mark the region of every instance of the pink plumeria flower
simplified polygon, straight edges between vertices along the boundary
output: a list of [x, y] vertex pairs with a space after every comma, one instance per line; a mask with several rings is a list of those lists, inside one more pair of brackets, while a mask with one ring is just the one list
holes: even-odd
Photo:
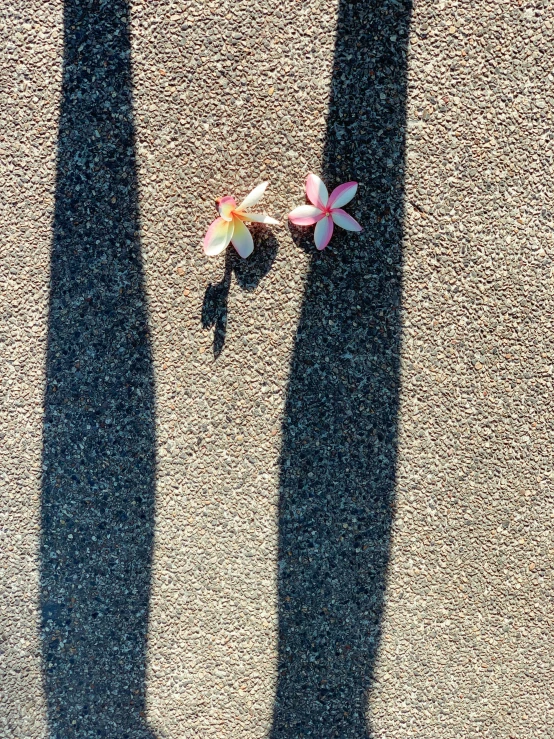
[[203, 244], [203, 251], [209, 256], [213, 256], [222, 252], [231, 242], [241, 257], [246, 258], [253, 252], [254, 245], [251, 233], [245, 225], [245, 222], [252, 222], [279, 225], [278, 221], [264, 214], [252, 213], [245, 212], [246, 209], [254, 205], [260, 201], [269, 183], [263, 182], [251, 191], [241, 203], [237, 206], [235, 199], [228, 195], [217, 200], [220, 217], [211, 224], [206, 233]]
[[341, 208], [355, 196], [359, 184], [353, 181], [342, 184], [335, 188], [330, 196], [324, 183], [319, 177], [313, 174], [309, 174], [306, 181], [306, 194], [308, 199], [312, 204], [299, 206], [290, 213], [288, 217], [290, 221], [296, 225], [305, 226], [316, 224], [314, 235], [315, 246], [319, 251], [326, 248], [332, 236], [335, 224], [344, 229], [357, 232], [363, 231], [361, 225]]

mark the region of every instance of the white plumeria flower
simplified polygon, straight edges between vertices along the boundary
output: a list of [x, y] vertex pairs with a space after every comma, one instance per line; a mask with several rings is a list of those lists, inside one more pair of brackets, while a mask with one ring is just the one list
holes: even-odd
[[211, 224], [206, 233], [203, 244], [204, 253], [211, 257], [221, 253], [231, 242], [241, 257], [246, 258], [253, 252], [254, 245], [251, 233], [245, 225], [245, 222], [253, 222], [267, 224], [279, 225], [278, 221], [264, 214], [244, 212], [247, 209], [260, 201], [269, 183], [263, 182], [251, 191], [238, 206], [233, 196], [226, 196], [216, 200], [220, 216]]
[[355, 195], [359, 184], [353, 181], [342, 184], [335, 188], [330, 196], [324, 183], [319, 177], [313, 174], [309, 174], [306, 181], [306, 195], [311, 204], [302, 205], [293, 210], [288, 217], [291, 222], [300, 226], [307, 226], [315, 224], [314, 240], [317, 249], [322, 250], [326, 248], [332, 236], [335, 224], [344, 229], [359, 232], [363, 230], [360, 224], [341, 207], [349, 202]]

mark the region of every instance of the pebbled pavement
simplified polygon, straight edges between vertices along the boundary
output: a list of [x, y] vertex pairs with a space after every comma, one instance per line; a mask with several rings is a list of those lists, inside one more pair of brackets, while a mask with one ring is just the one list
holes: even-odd
[[[552, 313], [552, 19], [548, 5], [422, 3], [262, 3], [110, 3], [69, 1], [52, 5], [13, 2], [2, 11], [1, 138], [2, 410], [0, 737], [263, 737], [548, 737], [553, 734], [551, 469]], [[265, 210], [281, 218], [302, 200], [306, 172], [321, 172], [331, 184], [355, 177], [361, 186], [351, 212], [366, 226], [362, 235], [339, 233], [325, 253], [316, 255], [310, 236], [285, 227], [258, 231], [253, 259], [242, 263], [233, 253], [208, 261], [198, 247], [219, 194], [242, 194], [263, 179], [271, 179]]]

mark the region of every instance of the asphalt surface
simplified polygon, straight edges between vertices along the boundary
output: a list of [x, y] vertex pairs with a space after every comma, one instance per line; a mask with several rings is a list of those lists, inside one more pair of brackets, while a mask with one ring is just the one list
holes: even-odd
[[[338, 737], [364, 739], [544, 738], [554, 736], [552, 621], [552, 358], [553, 12], [549, 4], [469, 3], [264, 3], [68, 2], [48, 5], [14, 0], [0, 10], [1, 316], [2, 398], [1, 423], [0, 738], [28, 738]], [[220, 195], [243, 196], [264, 178], [271, 181], [262, 205], [284, 225], [255, 231], [255, 252], [246, 262], [232, 252], [208, 260], [199, 247]], [[303, 201], [303, 181], [314, 170], [331, 186], [356, 178], [360, 192], [347, 208], [365, 228], [360, 235], [337, 230], [329, 249], [317, 254], [310, 230], [288, 228], [285, 214]]]

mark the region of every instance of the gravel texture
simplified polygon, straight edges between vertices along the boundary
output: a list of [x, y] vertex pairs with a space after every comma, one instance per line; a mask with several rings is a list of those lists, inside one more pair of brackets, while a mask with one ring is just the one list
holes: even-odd
[[[76, 0], [48, 4], [15, 0], [0, 9], [1, 316], [2, 361], [1, 460], [0, 739], [239, 737], [377, 739], [554, 738], [552, 583], [552, 361], [554, 17], [549, 4], [393, 2], [218, 3]], [[283, 220], [283, 227], [255, 230], [256, 251], [244, 262], [233, 251], [209, 261], [198, 247], [221, 194], [243, 195], [262, 179], [270, 179], [264, 210]], [[349, 209], [365, 228], [361, 235], [338, 231], [326, 252], [316, 254], [311, 233], [287, 227], [285, 214], [302, 201], [306, 173], [321, 173], [331, 186], [352, 178], [361, 186]]]

